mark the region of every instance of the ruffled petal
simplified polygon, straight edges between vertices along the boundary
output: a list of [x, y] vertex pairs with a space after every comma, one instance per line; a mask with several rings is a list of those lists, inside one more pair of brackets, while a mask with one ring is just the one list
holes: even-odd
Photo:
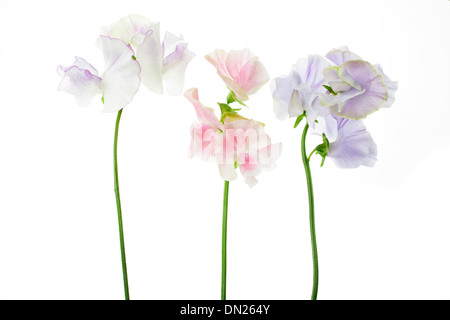
[[163, 57], [162, 77], [165, 83], [167, 93], [171, 95], [178, 95], [182, 93], [184, 84], [185, 72], [188, 64], [194, 57], [196, 55], [187, 49], [187, 44], [182, 37], [177, 37], [167, 31], [162, 47], [164, 59]]
[[89, 105], [94, 97], [102, 93], [102, 86], [101, 88], [102, 79], [97, 74], [97, 70], [94, 68], [82, 58], [76, 57], [76, 60], [72, 66], [68, 67], [58, 66], [57, 71], [62, 77], [58, 90], [67, 92], [73, 95], [78, 105], [84, 107]]
[[104, 96], [104, 112], [114, 112], [119, 110], [126, 106], [131, 101], [138, 90], [140, 83], [140, 75], [141, 69], [139, 63], [133, 59], [134, 53], [132, 49], [123, 41], [118, 39], [105, 36], [101, 36], [99, 42], [102, 49], [105, 61], [105, 71], [102, 76], [102, 88]]
[[336, 65], [341, 65], [346, 62], [350, 60], [362, 60], [359, 56], [354, 53], [350, 51], [349, 51], [347, 46], [343, 46], [336, 49], [331, 50], [330, 52], [326, 54], [326, 57]]
[[151, 30], [144, 38], [140, 46], [136, 50], [136, 57], [140, 64], [142, 69], [141, 76], [143, 84], [150, 90], [158, 94], [163, 94], [162, 77], [162, 72], [163, 68], [162, 61], [162, 51], [160, 39], [160, 28], [159, 23], [155, 23], [150, 26]]
[[[342, 117], [356, 120], [365, 118], [368, 115], [378, 110], [388, 99], [388, 91], [383, 78], [371, 64], [365, 61], [359, 60], [350, 60], [341, 65], [338, 72], [339, 76], [345, 81], [354, 86], [348, 79], [353, 79], [361, 88], [362, 94], [355, 95], [351, 98], [344, 96], [350, 94], [353, 88], [343, 93], [338, 93], [335, 97], [343, 103], [341, 104], [330, 106], [333, 112]], [[341, 98], [341, 97], [349, 98], [344, 103]]]
[[322, 86], [325, 81], [323, 70], [329, 66], [328, 60], [319, 55], [309, 55], [307, 59], [299, 59], [292, 69], [298, 73], [303, 83], [308, 85], [311, 90], [319, 92], [323, 92], [324, 88]]
[[244, 101], [248, 100], [248, 95], [254, 93], [262, 86], [269, 81], [269, 76], [266, 69], [254, 54], [248, 49], [242, 50], [235, 50], [228, 53], [222, 50], [217, 50], [205, 56], [208, 61], [215, 66], [219, 75], [228, 87], [240, 101]]
[[362, 165], [370, 167], [375, 165], [377, 153], [377, 146], [361, 120], [356, 120], [346, 119], [334, 116], [338, 124], [338, 136], [337, 140], [329, 145], [328, 156], [333, 159], [333, 160], [338, 167], [345, 168], [355, 168]]
[[194, 123], [191, 128], [191, 143], [189, 151], [189, 158], [197, 157], [205, 161], [215, 161], [217, 157], [215, 157], [217, 145], [220, 139], [218, 132], [214, 129], [204, 124], [200, 123]]
[[374, 66], [381, 76], [382, 76], [387, 88], [388, 92], [388, 98], [386, 102], [380, 107], [384, 108], [388, 108], [389, 107], [394, 103], [395, 99], [395, 94], [398, 88], [398, 83], [399, 82], [390, 80], [390, 78], [386, 75], [384, 73], [381, 66], [379, 64], [375, 64]]
[[210, 108], [203, 106], [199, 100], [198, 91], [197, 87], [186, 90], [184, 95], [193, 105], [195, 109], [197, 116], [198, 120], [202, 123], [216, 130], [224, 131], [224, 126], [217, 118], [214, 114], [214, 110]]
[[127, 44], [129, 44], [136, 48], [140, 46], [144, 40], [145, 36], [153, 32], [153, 23], [146, 18], [139, 15], [129, 15], [119, 20], [114, 26], [113, 26], [108, 34], [112, 38], [117, 38], [123, 41]]
[[271, 83], [271, 89], [274, 105], [274, 110], [275, 114], [280, 120], [284, 120], [290, 116], [289, 107], [291, 105], [292, 97], [294, 89], [301, 83], [301, 79], [298, 73], [292, 70], [289, 75], [281, 77], [275, 78]]

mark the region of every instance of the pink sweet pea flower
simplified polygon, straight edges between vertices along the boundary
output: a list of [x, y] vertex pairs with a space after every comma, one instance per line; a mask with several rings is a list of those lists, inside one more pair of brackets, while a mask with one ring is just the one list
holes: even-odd
[[234, 95], [239, 101], [244, 101], [248, 100], [248, 95], [253, 94], [262, 86], [269, 81], [269, 75], [265, 68], [255, 55], [248, 49], [242, 50], [235, 50], [228, 53], [223, 50], [216, 50], [204, 57], [215, 66], [219, 75]]
[[195, 123], [191, 128], [191, 143], [189, 157], [198, 157], [206, 161], [213, 161], [218, 164], [219, 172], [222, 178], [227, 181], [231, 181], [237, 179], [236, 169], [239, 168], [247, 184], [251, 187], [255, 185], [257, 181], [255, 177], [263, 171], [274, 169], [276, 160], [279, 158], [281, 151], [281, 144], [271, 144], [269, 136], [266, 133], [262, 124], [254, 120], [247, 119], [241, 116], [237, 117], [226, 118], [222, 124], [215, 115], [213, 110], [202, 105], [199, 100], [198, 95], [198, 90], [194, 88], [186, 91], [185, 96], [193, 105], [195, 109], [199, 123]]

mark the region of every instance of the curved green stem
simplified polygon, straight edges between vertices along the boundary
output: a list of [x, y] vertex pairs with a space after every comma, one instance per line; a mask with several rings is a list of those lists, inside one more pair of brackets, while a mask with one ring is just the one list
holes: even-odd
[[308, 193], [309, 205], [309, 210], [310, 228], [311, 240], [313, 263], [313, 285], [311, 297], [311, 300], [316, 300], [317, 298], [318, 287], [319, 277], [318, 258], [316, 238], [315, 229], [314, 204], [313, 188], [310, 168], [309, 164], [309, 160], [306, 154], [306, 148], [305, 144], [306, 136], [309, 126], [306, 122], [302, 136], [301, 151], [302, 155], [302, 159], [305, 171], [306, 176]]
[[221, 300], [226, 300], [226, 279], [227, 257], [227, 225], [228, 203], [228, 197], [229, 185], [229, 181], [225, 181], [224, 188], [223, 209], [223, 213], [222, 236], [222, 269], [221, 292]]
[[126, 261], [125, 252], [124, 238], [121, 205], [120, 198], [118, 176], [117, 153], [117, 149], [118, 135], [119, 125], [123, 109], [118, 111], [115, 128], [114, 147], [114, 188], [116, 199], [117, 211], [118, 215], [119, 231], [120, 240], [121, 256], [123, 276], [124, 288], [125, 296], [125, 300], [129, 300], [129, 296], [128, 281]]

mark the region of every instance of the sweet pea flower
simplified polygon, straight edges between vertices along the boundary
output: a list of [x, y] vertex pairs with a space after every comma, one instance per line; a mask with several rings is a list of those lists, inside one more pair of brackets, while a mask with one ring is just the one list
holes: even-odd
[[247, 119], [241, 116], [225, 118], [224, 123], [220, 122], [218, 118], [214, 115], [213, 109], [208, 108], [201, 104], [199, 100], [197, 88], [186, 90], [185, 96], [193, 105], [195, 109], [199, 123], [195, 123], [191, 128], [191, 144], [189, 154], [190, 157], [198, 157], [206, 161], [213, 161], [218, 163], [219, 172], [222, 178], [227, 181], [231, 181], [237, 179], [236, 170], [238, 167], [246, 182], [252, 188], [257, 182], [256, 176], [264, 171], [274, 169], [276, 160], [279, 158], [281, 151], [281, 144], [271, 144], [269, 136], [266, 133], [262, 124], [254, 120]]
[[357, 56], [346, 47], [331, 50], [326, 56], [334, 65], [324, 69], [323, 73], [329, 87], [329, 92], [319, 95], [320, 103], [325, 107], [330, 107], [333, 112], [339, 116], [350, 119], [358, 120], [364, 118], [383, 107], [388, 107], [393, 104], [397, 87], [397, 82], [390, 80], [383, 72], [380, 65], [373, 65]]
[[[337, 126], [337, 135], [332, 139], [327, 139], [327, 146], [324, 154], [322, 154], [323, 157], [327, 156], [331, 158], [336, 165], [340, 168], [356, 168], [362, 165], [365, 166], [371, 167], [375, 165], [377, 158], [377, 148], [376, 144], [364, 125], [362, 120], [353, 120], [340, 117], [334, 114], [330, 114], [330, 116], [325, 119], [326, 122], [330, 122], [329, 126]], [[325, 132], [320, 128], [311, 129], [311, 133], [321, 135]]]
[[99, 77], [97, 70], [85, 60], [77, 56], [74, 64], [68, 67], [58, 66], [58, 72], [62, 78], [59, 86], [59, 90], [68, 92], [74, 96], [78, 104], [83, 107], [89, 105], [94, 97], [101, 94], [104, 105], [103, 112], [114, 112], [123, 108], [131, 101], [138, 90], [140, 83], [140, 75], [141, 69], [139, 63], [133, 58], [135, 53], [125, 42], [102, 35], [99, 39], [99, 44], [102, 50], [105, 61], [105, 69], [102, 75]]
[[289, 75], [276, 78], [271, 82], [271, 88], [274, 106], [275, 115], [281, 120], [291, 117], [298, 117], [304, 114], [311, 128], [321, 127], [328, 137], [333, 138], [336, 136], [337, 128], [333, 122], [324, 120], [329, 116], [331, 112], [329, 108], [324, 108], [319, 101], [319, 95], [327, 91], [323, 86], [325, 83], [325, 78], [322, 71], [330, 65], [328, 61], [319, 55], [309, 55], [307, 59], [300, 59], [292, 67]]
[[162, 45], [160, 39], [160, 27], [159, 23], [153, 23], [146, 18], [138, 15], [128, 15], [120, 20], [107, 32], [110, 37], [120, 39], [126, 43], [130, 44], [136, 51], [136, 59], [140, 63], [142, 70], [141, 75], [142, 81], [147, 88], [156, 93], [160, 94], [164, 93], [163, 84], [165, 81], [165, 89], [169, 95], [180, 95], [183, 91], [185, 71], [190, 61], [194, 58], [195, 54], [187, 49], [187, 44], [182, 37], [178, 37], [168, 32], [166, 32]]
[[256, 93], [259, 88], [269, 81], [269, 76], [267, 71], [260, 61], [258, 59], [249, 49], [226, 51], [218, 49], [205, 56], [206, 60], [216, 67], [218, 74], [222, 79], [233, 94], [236, 99], [240, 101], [244, 101], [248, 100], [248, 95]]

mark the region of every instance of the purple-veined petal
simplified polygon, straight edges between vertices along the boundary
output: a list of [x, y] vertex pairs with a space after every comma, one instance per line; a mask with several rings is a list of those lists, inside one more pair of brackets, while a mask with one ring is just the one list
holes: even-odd
[[89, 105], [94, 97], [102, 93], [101, 82], [102, 84], [102, 79], [97, 74], [97, 70], [94, 68], [82, 58], [76, 57], [75, 63], [69, 67], [58, 66], [57, 71], [62, 77], [58, 90], [67, 92], [73, 95], [78, 105], [84, 107]]
[[194, 58], [195, 54], [187, 49], [187, 44], [182, 37], [177, 37], [167, 31], [162, 47], [163, 57], [162, 77], [165, 82], [166, 91], [170, 95], [178, 95], [182, 93], [184, 85], [185, 72], [189, 62]]
[[[372, 65], [368, 62], [360, 60], [349, 60], [338, 68], [338, 73], [341, 78], [342, 79], [352, 85], [351, 89], [342, 93], [339, 93], [334, 97], [338, 99], [343, 103], [331, 106], [331, 110], [339, 116], [356, 120], [365, 118], [368, 115], [378, 110], [388, 99], [388, 91], [382, 77]], [[347, 80], [351, 77], [361, 88], [362, 94], [353, 94], [352, 91], [355, 87]], [[347, 99], [344, 102], [341, 98], [341, 96]], [[349, 93], [354, 97], [348, 98]]]
[[112, 112], [120, 110], [124, 107], [131, 101], [138, 90], [140, 83], [140, 75], [141, 69], [139, 63], [133, 59], [134, 53], [132, 49], [123, 41], [115, 38], [110, 38], [106, 36], [101, 36], [99, 42], [102, 49], [105, 61], [105, 70], [102, 76], [102, 87], [104, 98], [104, 112]]

